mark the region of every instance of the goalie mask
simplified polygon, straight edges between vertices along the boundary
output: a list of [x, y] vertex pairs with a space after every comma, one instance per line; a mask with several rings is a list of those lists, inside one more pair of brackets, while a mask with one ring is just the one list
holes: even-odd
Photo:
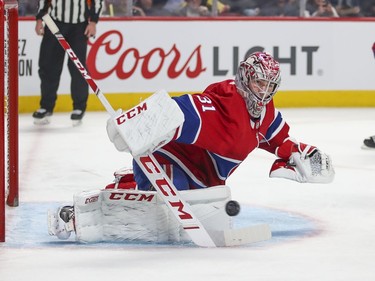
[[250, 115], [254, 118], [259, 118], [262, 111], [268, 102], [269, 103], [275, 94], [281, 82], [279, 63], [268, 53], [264, 52], [255, 52], [249, 56], [246, 60], [241, 62], [238, 69], [235, 79], [236, 86], [239, 92], [245, 101]]

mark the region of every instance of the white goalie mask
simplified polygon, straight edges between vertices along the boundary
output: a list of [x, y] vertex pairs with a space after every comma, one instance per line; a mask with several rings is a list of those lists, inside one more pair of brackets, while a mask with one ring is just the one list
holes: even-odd
[[279, 63], [267, 52], [254, 52], [246, 60], [241, 62], [238, 69], [235, 79], [236, 86], [246, 103], [250, 115], [254, 118], [259, 118], [266, 104], [269, 103], [277, 91], [281, 80]]

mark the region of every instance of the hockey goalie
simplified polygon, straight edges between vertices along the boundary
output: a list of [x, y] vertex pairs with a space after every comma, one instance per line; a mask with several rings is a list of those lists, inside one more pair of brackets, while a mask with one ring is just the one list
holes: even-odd
[[[187, 94], [172, 98], [164, 91], [157, 92], [137, 106], [126, 111], [119, 110], [107, 121], [107, 132], [110, 140], [119, 151], [130, 153], [134, 156], [152, 154], [206, 229], [220, 231], [232, 229], [232, 219], [225, 211], [226, 204], [231, 198], [230, 189], [226, 185], [226, 180], [246, 158], [253, 151], [258, 148], [274, 154], [276, 158], [270, 169], [269, 177], [289, 179], [302, 183], [331, 183], [335, 174], [331, 158], [317, 147], [297, 141], [289, 135], [289, 127], [279, 111], [274, 107], [273, 98], [279, 88], [281, 79], [279, 63], [267, 52], [254, 52], [240, 63], [235, 79], [227, 80], [209, 85], [201, 94]], [[85, 242], [102, 241], [127, 241], [172, 242], [188, 241], [189, 238], [157, 194], [144, 171], [137, 162], [133, 161], [131, 168], [119, 170], [115, 174], [115, 182], [101, 190], [84, 192], [74, 195], [73, 206], [64, 206], [49, 214], [49, 233], [65, 240], [74, 232], [77, 241]]]

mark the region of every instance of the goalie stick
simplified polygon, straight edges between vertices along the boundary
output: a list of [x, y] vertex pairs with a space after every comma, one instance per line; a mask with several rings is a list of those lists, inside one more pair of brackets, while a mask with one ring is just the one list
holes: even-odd
[[[193, 213], [189, 204], [183, 200], [178, 191], [162, 169], [160, 165], [151, 153], [139, 156], [133, 155], [134, 159], [141, 168], [154, 187], [158, 194], [166, 204], [169, 209], [173, 214], [194, 243], [199, 246], [206, 247], [227, 246], [240, 245], [245, 239], [245, 237], [237, 237], [240, 232], [233, 230], [225, 232], [216, 231], [211, 233], [212, 237]], [[101, 102], [111, 117], [115, 117], [116, 113], [96, 83], [89, 74], [59, 30], [59, 29], [49, 14], [43, 15], [43, 20], [70, 58]], [[270, 231], [268, 226], [262, 228], [263, 231], [256, 232], [257, 235], [252, 236], [251, 242], [266, 240], [270, 238]]]

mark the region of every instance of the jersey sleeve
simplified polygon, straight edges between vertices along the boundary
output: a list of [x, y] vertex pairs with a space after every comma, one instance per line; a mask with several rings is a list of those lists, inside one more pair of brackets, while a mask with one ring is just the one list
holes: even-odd
[[184, 95], [174, 99], [177, 103], [184, 114], [185, 120], [181, 129], [180, 137], [176, 141], [188, 144], [193, 144], [196, 140], [196, 139], [199, 134], [201, 126], [201, 121], [199, 113], [196, 108], [191, 95]]
[[268, 111], [273, 111], [273, 114], [268, 113], [267, 115], [273, 117], [267, 123], [269, 124], [267, 128], [263, 139], [260, 141], [259, 148], [263, 149], [267, 151], [276, 155], [277, 148], [281, 146], [289, 137], [289, 131], [290, 127], [283, 118], [281, 113], [274, 107], [267, 108]]

